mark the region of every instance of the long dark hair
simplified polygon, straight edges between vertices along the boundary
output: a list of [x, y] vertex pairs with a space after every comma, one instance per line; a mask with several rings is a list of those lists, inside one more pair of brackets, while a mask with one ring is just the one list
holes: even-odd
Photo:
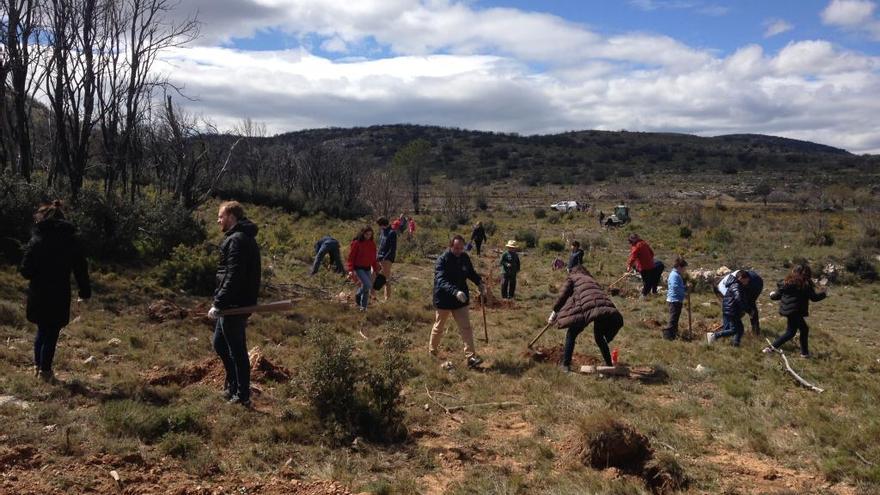
[[371, 226], [366, 226], [362, 228], [361, 228], [358, 233], [354, 239], [354, 240], [359, 241], [365, 241], [366, 239], [365, 233], [369, 232], [375, 235], [373, 230]]
[[810, 266], [805, 263], [801, 263], [792, 267], [790, 273], [785, 277], [784, 282], [785, 285], [793, 286], [802, 289], [803, 289], [813, 286], [812, 277], [812, 272]]
[[38, 223], [47, 220], [64, 220], [63, 203], [57, 199], [50, 202], [42, 203], [38, 208], [34, 215], [35, 222]]

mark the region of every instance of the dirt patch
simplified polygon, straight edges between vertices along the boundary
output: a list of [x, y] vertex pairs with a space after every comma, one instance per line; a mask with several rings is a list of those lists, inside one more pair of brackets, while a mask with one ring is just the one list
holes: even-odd
[[592, 418], [582, 425], [581, 433], [568, 441], [563, 448], [572, 457], [585, 466], [604, 471], [615, 477], [626, 475], [640, 477], [653, 493], [659, 495], [671, 494], [687, 487], [689, 481], [682, 468], [673, 457], [665, 456], [656, 457], [648, 439], [632, 427], [607, 416], [600, 415]]
[[[196, 363], [190, 363], [172, 370], [155, 368], [144, 375], [146, 382], [151, 385], [177, 385], [184, 387], [199, 383], [208, 384], [222, 383], [225, 378], [225, 372], [219, 358], [208, 358]], [[292, 375], [291, 371], [285, 367], [273, 363], [263, 355], [259, 348], [255, 347], [249, 353], [249, 358], [251, 365], [251, 381], [255, 383], [264, 383], [269, 381], [282, 382], [290, 381]]]
[[13, 466], [30, 467], [33, 463], [36, 451], [32, 446], [16, 446], [14, 447], [4, 447], [0, 448], [0, 468], [5, 470]]
[[[521, 357], [527, 358], [540, 363], [546, 363], [561, 364], [564, 353], [563, 346], [550, 348], [538, 347], [534, 349], [525, 351]], [[572, 368], [588, 365], [601, 365], [605, 363], [597, 357], [585, 355], [575, 352], [572, 357]]]
[[163, 322], [171, 320], [179, 320], [184, 319], [189, 315], [189, 311], [168, 300], [161, 299], [150, 304], [147, 309], [147, 316], [152, 321], [159, 322]]

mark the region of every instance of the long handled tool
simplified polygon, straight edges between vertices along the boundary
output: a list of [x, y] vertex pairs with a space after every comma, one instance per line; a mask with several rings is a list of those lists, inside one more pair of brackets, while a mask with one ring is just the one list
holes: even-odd
[[608, 286], [608, 289], [610, 289], [630, 275], [629, 271], [623, 274], [623, 275]]
[[229, 316], [256, 313], [277, 312], [289, 311], [293, 309], [293, 304], [292, 300], [284, 300], [265, 304], [227, 309], [220, 312], [220, 316]]
[[688, 324], [688, 338], [692, 339], [693, 337], [692, 320], [691, 299], [689, 290], [686, 296], [687, 302]]
[[482, 315], [484, 327], [484, 337], [485, 343], [489, 344], [489, 340], [487, 327], [486, 304], [486, 299], [485, 295], [481, 297], [481, 305]]
[[532, 349], [533, 345], [537, 342], [550, 327], [553, 323], [552, 322], [548, 322], [547, 324], [534, 339], [532, 339], [530, 343], [527, 346], [528, 349]]

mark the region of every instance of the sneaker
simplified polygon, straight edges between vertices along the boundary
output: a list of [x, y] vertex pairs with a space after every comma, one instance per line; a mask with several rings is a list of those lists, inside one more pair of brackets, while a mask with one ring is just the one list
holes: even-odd
[[230, 404], [238, 404], [246, 408], [251, 408], [252, 406], [252, 401], [249, 399], [243, 401], [236, 395], [231, 398], [227, 403]]
[[483, 363], [483, 359], [476, 355], [473, 355], [467, 359], [467, 363], [468, 367], [473, 368], [477, 367], [481, 364]]
[[38, 377], [43, 381], [47, 383], [54, 383], [56, 382], [53, 370], [48, 371], [38, 370]]
[[775, 352], [775, 349], [771, 346], [767, 346], [762, 349], [762, 353], [767, 354]]
[[813, 356], [809, 353], [801, 353], [800, 356], [801, 358], [805, 359], [809, 359]]
[[711, 332], [707, 332], [706, 334], [707, 342], [710, 346], [716, 339], [716, 338], [715, 334]]
[[564, 373], [569, 373], [571, 372], [571, 368], [570, 365], [566, 365], [562, 364], [563, 365], [559, 365], [559, 370]]
[[221, 398], [225, 401], [229, 401], [233, 399], [235, 395], [231, 390], [227, 389], [223, 389], [220, 394]]

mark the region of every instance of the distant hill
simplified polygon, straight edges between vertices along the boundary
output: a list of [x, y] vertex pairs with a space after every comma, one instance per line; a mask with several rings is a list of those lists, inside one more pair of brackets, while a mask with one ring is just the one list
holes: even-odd
[[290, 146], [297, 148], [319, 143], [332, 143], [347, 148], [367, 161], [380, 166], [388, 164], [397, 150], [412, 140], [425, 138], [432, 146], [431, 167], [435, 173], [454, 175], [460, 179], [478, 183], [514, 179], [530, 185], [545, 183], [587, 183], [604, 180], [611, 175], [628, 177], [641, 173], [672, 171], [682, 173], [699, 172], [780, 171], [830, 170], [877, 165], [876, 157], [860, 157], [838, 148], [815, 143], [765, 135], [745, 134], [705, 137], [684, 134], [617, 131], [579, 131], [550, 135], [521, 136], [516, 134], [475, 131], [431, 126], [403, 125], [384, 125], [370, 127], [313, 129], [282, 134], [266, 139], [267, 144]]

